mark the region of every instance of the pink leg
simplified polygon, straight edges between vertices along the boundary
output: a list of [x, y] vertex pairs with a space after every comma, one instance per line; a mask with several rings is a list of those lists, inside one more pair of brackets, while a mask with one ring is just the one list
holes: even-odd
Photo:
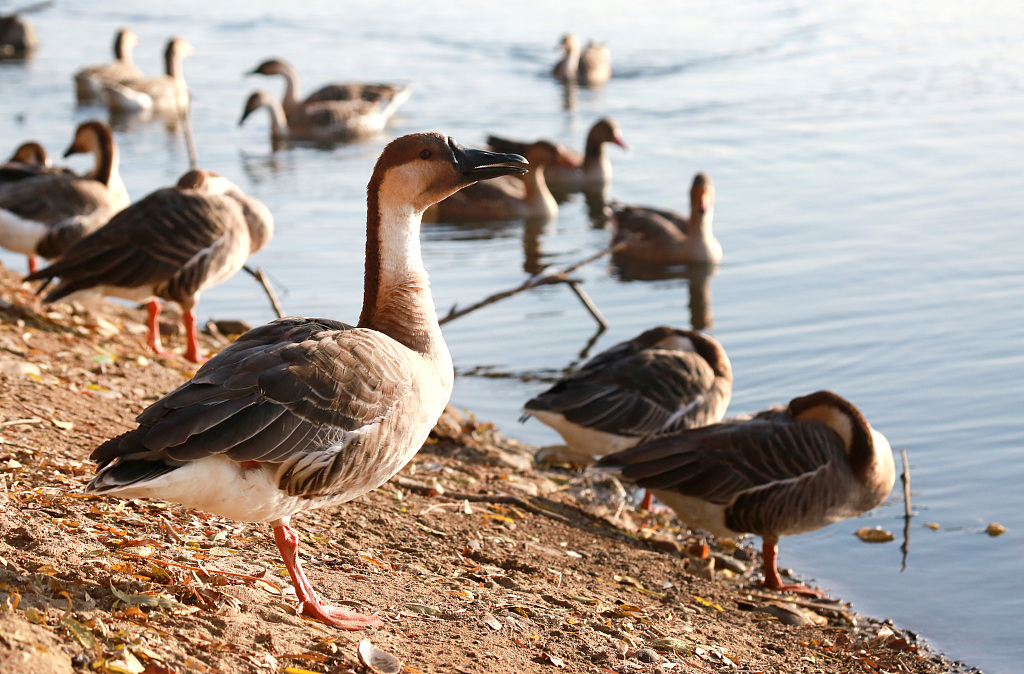
[[646, 490], [642, 501], [639, 506], [640, 509], [648, 511], [651, 511], [653, 506], [653, 497], [652, 493], [648, 490]]
[[157, 354], [161, 356], [171, 356], [171, 353], [163, 349], [160, 337], [159, 326], [159, 317], [161, 310], [161, 306], [158, 300], [152, 300], [147, 305], [147, 310], [148, 316], [147, 321], [148, 329], [147, 342], [149, 347]]
[[783, 584], [777, 566], [778, 538], [764, 538], [762, 551], [764, 580], [762, 585], [767, 588], [781, 592], [789, 592], [817, 597], [822, 597], [826, 593], [800, 584]]
[[199, 364], [205, 363], [208, 359], [200, 356], [197, 334], [196, 318], [194, 310], [183, 311], [183, 319], [187, 341], [187, 347], [184, 356], [186, 359]]
[[305, 615], [346, 630], [361, 630], [371, 626], [378, 626], [384, 623], [377, 617], [342, 610], [335, 607], [323, 605], [320, 598], [306, 577], [302, 569], [298, 555], [298, 536], [286, 523], [274, 526], [275, 540], [293, 582], [298, 602], [296, 609], [297, 613]]
[[38, 259], [33, 255], [28, 255], [28, 267], [29, 273], [35, 273], [38, 269]]

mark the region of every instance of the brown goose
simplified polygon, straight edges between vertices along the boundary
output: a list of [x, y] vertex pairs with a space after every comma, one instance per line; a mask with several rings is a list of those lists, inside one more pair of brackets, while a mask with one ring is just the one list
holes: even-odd
[[246, 195], [230, 181], [210, 171], [192, 170], [182, 176], [175, 187], [160, 189], [126, 208], [95, 232], [70, 247], [59, 261], [26, 277], [31, 280], [60, 278], [60, 284], [46, 295], [44, 302], [52, 302], [77, 293], [111, 296], [148, 303], [148, 344], [158, 355], [171, 355], [162, 348], [159, 332], [160, 299], [174, 301], [181, 305], [187, 340], [185, 358], [194, 362], [204, 362], [199, 355], [194, 308], [202, 291], [222, 282], [240, 270], [249, 256], [267, 245], [273, 233], [273, 219], [268, 209], [259, 201]]
[[[546, 173], [547, 182], [553, 188], [565, 191], [578, 191], [605, 185], [611, 178], [611, 163], [604, 150], [604, 144], [610, 142], [628, 150], [628, 145], [623, 139], [620, 128], [616, 121], [610, 118], [603, 118], [594, 123], [588, 134], [583, 156], [558, 144], [562, 161], [560, 165], [550, 167]], [[530, 143], [494, 136], [488, 136], [487, 143], [494, 151], [523, 153]]]
[[47, 173], [71, 173], [70, 169], [54, 167], [45, 148], [39, 143], [35, 141], [30, 141], [22, 144], [18, 147], [7, 162], [0, 164], [0, 185]]
[[703, 173], [695, 175], [690, 192], [691, 212], [689, 217], [669, 211], [646, 207], [618, 204], [611, 204], [613, 233], [612, 244], [626, 242], [626, 247], [615, 254], [623, 259], [652, 264], [664, 265], [697, 263], [716, 264], [722, 259], [722, 248], [712, 231], [714, 208], [714, 188], [709, 177]]
[[[17, 13], [8, 15], [0, 15], [0, 58], [28, 58], [38, 46], [39, 42], [36, 32], [30, 23]], [[32, 6], [29, 10], [34, 9], [38, 6]]]
[[271, 138], [274, 143], [287, 140], [324, 142], [351, 141], [369, 137], [382, 131], [402, 101], [395, 99], [380, 98], [376, 103], [359, 99], [347, 101], [323, 101], [306, 106], [287, 117], [280, 103], [270, 93], [261, 90], [250, 94], [238, 125], [243, 124], [252, 113], [261, 108], [268, 108], [271, 120]]
[[79, 153], [93, 153], [96, 167], [83, 177], [63, 169], [44, 170], [28, 169], [36, 175], [21, 173], [21, 179], [0, 182], [0, 246], [29, 256], [29, 271], [36, 271], [36, 255], [51, 259], [61, 256], [70, 245], [100, 226], [130, 202], [118, 170], [118, 152], [112, 133], [107, 125], [97, 120], [81, 124], [77, 129], [74, 140], [63, 156]]
[[556, 63], [552, 70], [552, 77], [567, 83], [577, 83], [584, 86], [596, 86], [606, 83], [612, 76], [610, 51], [606, 44], [589, 41], [585, 49], [581, 50], [579, 39], [572, 33], [565, 34], [558, 46], [563, 52], [562, 58]]
[[298, 555], [298, 536], [289, 528], [290, 517], [302, 510], [347, 502], [387, 481], [417, 452], [448, 401], [453, 382], [452, 362], [440, 330], [419, 248], [420, 216], [426, 207], [474, 181], [525, 171], [522, 157], [467, 150], [440, 133], [423, 133], [400, 137], [384, 148], [368, 185], [366, 264], [363, 308], [357, 327], [330, 319], [284, 318], [251, 330], [203, 366], [192, 379], [148, 408], [138, 417], [139, 427], [101, 445], [92, 453], [100, 468], [85, 491], [126, 497], [168, 500], [241, 521], [270, 522], [299, 599], [298, 612], [344, 629], [358, 630], [381, 622], [376, 618], [324, 605], [303, 572]]
[[138, 43], [138, 36], [129, 28], [121, 28], [116, 35], [113, 48], [115, 60], [111, 63], [86, 66], [77, 72], [74, 77], [77, 99], [79, 103], [89, 103], [102, 98], [105, 83], [110, 82], [123, 83], [144, 77], [142, 71], [133, 63], [132, 50]]
[[580, 56], [580, 45], [579, 40], [573, 33], [567, 33], [563, 37], [558, 46], [563, 52], [561, 59], [556, 63], [552, 70], [552, 77], [567, 83], [574, 83], [576, 82]]
[[110, 110], [115, 113], [135, 113], [144, 112], [177, 113], [188, 108], [190, 100], [189, 90], [184, 78], [181, 61], [186, 57], [195, 53], [193, 48], [184, 38], [176, 37], [169, 40], [165, 50], [165, 75], [153, 77], [142, 76], [120, 82], [104, 81], [103, 95]]
[[[586, 466], [603, 456], [634, 446], [648, 436], [715, 423], [723, 417], [731, 397], [733, 378], [731, 363], [724, 349], [714, 338], [697, 331], [660, 326], [646, 331], [631, 340], [616, 345], [592, 358], [577, 371], [526, 403], [523, 418], [531, 415], [556, 430], [567, 444], [538, 454], [538, 460]], [[651, 509], [650, 498], [645, 498], [642, 508]]]
[[557, 215], [558, 207], [545, 182], [545, 169], [559, 163], [559, 151], [552, 143], [539, 141], [526, 147], [523, 153], [530, 165], [530, 170], [521, 180], [513, 177], [478, 183], [461, 190], [428, 209], [424, 216], [424, 221], [489, 221], [534, 218], [550, 219]]
[[285, 78], [285, 90], [281, 104], [289, 124], [294, 124], [297, 119], [305, 119], [309, 107], [319, 103], [334, 101], [364, 101], [370, 103], [376, 103], [396, 109], [409, 98], [410, 88], [404, 85], [373, 83], [329, 83], [301, 100], [299, 75], [296, 69], [285, 61], [271, 58], [246, 75], [279, 75]]
[[773, 589], [819, 594], [801, 585], [783, 585], [776, 565], [778, 537], [809, 532], [870, 510], [884, 501], [894, 485], [895, 471], [891, 448], [885, 437], [871, 427], [856, 406], [832, 392], [821, 391], [793, 399], [786, 407], [777, 407], [747, 418], [729, 420], [709, 426], [671, 433], [601, 459], [597, 467], [614, 471], [648, 489], [671, 508], [690, 526], [702, 528], [720, 537], [751, 533], [763, 537], [764, 586]]

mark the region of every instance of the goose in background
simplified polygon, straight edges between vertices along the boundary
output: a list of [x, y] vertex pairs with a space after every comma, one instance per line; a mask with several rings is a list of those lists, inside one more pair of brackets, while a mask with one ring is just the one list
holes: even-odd
[[165, 75], [153, 77], [143, 76], [121, 82], [108, 81], [104, 82], [103, 95], [111, 112], [120, 114], [153, 112], [178, 114], [189, 107], [190, 93], [183, 75], [182, 60], [186, 57], [194, 54], [194, 48], [184, 38], [174, 37], [168, 41], [164, 54], [165, 66]]
[[368, 185], [364, 302], [357, 326], [329, 319], [289, 317], [252, 329], [204, 365], [191, 380], [153, 404], [138, 417], [139, 427], [100, 445], [92, 454], [99, 470], [85, 491], [123, 497], [167, 500], [240, 521], [269, 522], [298, 597], [297, 612], [343, 629], [357, 630], [382, 623], [379, 618], [325, 605], [303, 572], [298, 553], [298, 535], [289, 527], [291, 516], [305, 509], [333, 506], [353, 499], [387, 482], [419, 450], [449, 400], [454, 378], [452, 361], [440, 330], [419, 245], [420, 218], [426, 207], [474, 181], [524, 172], [522, 157], [466, 149], [440, 133], [422, 133], [400, 137], [383, 149]]
[[131, 29], [121, 28], [116, 35], [113, 47], [115, 60], [111, 63], [86, 66], [74, 74], [74, 79], [77, 99], [79, 104], [102, 100], [104, 87], [107, 82], [124, 83], [145, 77], [142, 72], [133, 62], [132, 51], [139, 41], [137, 36]]
[[554, 78], [567, 83], [577, 83], [583, 86], [596, 86], [606, 83], [612, 76], [610, 50], [606, 44], [589, 41], [586, 48], [581, 50], [579, 40], [573, 33], [566, 33], [558, 46], [563, 52], [562, 58], [553, 67], [552, 74]]
[[[714, 423], [722, 419], [731, 398], [733, 375], [730, 360], [718, 340], [697, 331], [660, 326], [648, 330], [593, 357], [581, 369], [525, 403], [523, 421], [531, 415], [558, 432], [567, 444], [543, 449], [535, 457], [541, 463], [567, 463], [579, 467], [589, 465], [601, 457], [633, 446], [650, 436]], [[650, 510], [651, 502], [648, 493], [641, 507]]]
[[[0, 58], [28, 58], [38, 46], [39, 42], [36, 32], [30, 23], [19, 14], [12, 14], [8, 15], [0, 15]], [[46, 3], [28, 8], [28, 12], [49, 5]]]
[[[546, 180], [551, 188], [567, 192], [582, 191], [592, 188], [600, 188], [610, 182], [612, 173], [611, 162], [604, 149], [605, 143], [613, 143], [625, 149], [630, 149], [623, 137], [618, 123], [613, 118], [603, 118], [596, 121], [588, 132], [584, 154], [580, 154], [563, 146], [556, 144], [559, 149], [561, 162], [557, 165], [550, 167], [546, 173]], [[491, 135], [487, 139], [488, 146], [499, 152], [516, 152], [522, 155], [529, 143]]]
[[171, 355], [162, 348], [159, 331], [160, 300], [175, 301], [181, 306], [187, 342], [184, 358], [197, 363], [205, 361], [199, 354], [194, 308], [201, 292], [222, 282], [240, 270], [250, 255], [265, 247], [273, 233], [273, 219], [268, 209], [259, 201], [246, 195], [233, 183], [211, 171], [190, 170], [181, 177], [176, 186], [157, 190], [123, 210], [102, 227], [69, 248], [61, 259], [48, 267], [28, 276], [26, 280], [46, 280], [41, 293], [53, 278], [60, 278], [60, 283], [45, 296], [44, 302], [53, 302], [69, 296], [92, 295], [112, 296], [148, 304], [148, 346], [159, 355]]
[[872, 428], [854, 404], [829, 391], [819, 391], [749, 417], [729, 420], [708, 426], [667, 434], [601, 459], [596, 467], [617, 473], [652, 492], [692, 528], [702, 528], [719, 537], [753, 533], [763, 537], [763, 585], [773, 590], [821, 594], [801, 585], [783, 584], [777, 568], [778, 537], [805, 533], [863, 513], [881, 504], [894, 486], [895, 470], [891, 447], [884, 436]]
[[283, 76], [285, 80], [285, 90], [281, 101], [281, 105], [290, 124], [294, 123], [293, 118], [305, 119], [306, 109], [319, 103], [334, 101], [363, 101], [393, 106], [395, 110], [407, 100], [412, 90], [406, 85], [350, 82], [346, 83], [330, 83], [320, 88], [305, 98], [301, 99], [299, 74], [296, 69], [288, 63], [279, 59], [271, 59], [262, 63], [247, 75]]
[[346, 101], [323, 101], [305, 106], [288, 118], [279, 101], [266, 91], [261, 90], [250, 94], [239, 122], [240, 127], [252, 113], [261, 108], [266, 108], [270, 115], [270, 127], [272, 144], [284, 141], [309, 141], [326, 143], [357, 140], [367, 138], [382, 131], [405, 98], [390, 99], [383, 97], [374, 103], [361, 99]]
[[7, 162], [0, 164], [0, 185], [47, 173], [73, 173], [68, 168], [54, 167], [46, 150], [38, 141], [27, 141], [18, 147]]
[[0, 246], [29, 256], [29, 272], [37, 269], [36, 256], [52, 259], [59, 257], [75, 242], [102, 225], [130, 202], [119, 172], [118, 150], [110, 129], [104, 122], [88, 121], [77, 127], [74, 140], [65, 153], [65, 157], [79, 153], [92, 153], [96, 161], [93, 170], [82, 176], [62, 169], [49, 169], [37, 166], [6, 173], [7, 177], [18, 176], [16, 180], [0, 180]]
[[610, 205], [613, 234], [612, 245], [625, 242], [625, 248], [618, 251], [615, 256], [625, 260], [658, 265], [691, 264], [716, 264], [722, 259], [722, 248], [712, 231], [714, 208], [714, 188], [709, 177], [701, 172], [694, 177], [690, 193], [691, 213], [689, 217], [670, 211], [646, 207], [614, 203]]
[[539, 141], [526, 147], [521, 154], [529, 163], [529, 171], [520, 179], [511, 176], [474, 184], [459, 191], [428, 209], [424, 215], [424, 221], [431, 222], [518, 220], [530, 218], [551, 219], [557, 215], [558, 205], [545, 183], [545, 172], [548, 167], [556, 165], [561, 160], [557, 147], [546, 141]]

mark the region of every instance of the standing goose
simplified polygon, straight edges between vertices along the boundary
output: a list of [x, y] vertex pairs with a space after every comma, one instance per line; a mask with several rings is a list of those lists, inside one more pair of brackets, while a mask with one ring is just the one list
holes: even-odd
[[160, 189], [126, 208], [95, 232], [70, 247], [60, 260], [44, 269], [29, 275], [28, 280], [60, 278], [60, 283], [46, 295], [44, 302], [52, 302], [76, 293], [111, 296], [148, 303], [148, 344], [154, 352], [165, 356], [170, 354], [162, 348], [159, 332], [160, 300], [176, 301], [181, 307], [187, 340], [186, 359], [199, 363], [204, 361], [199, 355], [194, 308], [202, 291], [220, 283], [240, 270], [249, 256], [265, 246], [273, 235], [273, 219], [268, 209], [259, 201], [246, 195], [230, 181], [210, 171], [192, 170], [182, 176], [175, 187]]
[[[646, 331], [631, 340], [616, 345], [592, 358], [577, 372], [563, 379], [524, 405], [524, 418], [531, 415], [556, 430], [567, 444], [538, 454], [538, 460], [585, 466], [605, 455], [635, 446], [649, 436], [715, 423], [723, 417], [731, 397], [733, 378], [731, 363], [723, 347], [714, 338], [697, 331], [660, 326]], [[651, 501], [648, 493], [641, 507], [650, 509]]]
[[418, 451], [449, 399], [454, 377], [452, 362], [439, 327], [419, 246], [420, 218], [426, 207], [472, 182], [525, 171], [521, 157], [465, 149], [442, 134], [424, 133], [404, 136], [390, 143], [380, 156], [368, 185], [365, 281], [362, 312], [357, 327], [330, 319], [284, 318], [249, 331], [203, 366], [192, 379], [151, 406], [138, 417], [139, 427], [101, 445], [91, 454], [100, 467], [85, 491], [126, 497], [168, 500], [241, 521], [270, 522], [298, 599], [297, 612], [344, 629], [356, 630], [380, 623], [380, 619], [324, 605], [302, 570], [298, 554], [298, 537], [289, 526], [291, 516], [303, 510], [344, 503], [385, 483]]
[[0, 246], [29, 256], [29, 272], [36, 270], [36, 255], [49, 259], [60, 257], [69, 246], [104, 223], [129, 203], [127, 192], [118, 172], [118, 152], [112, 133], [107, 125], [98, 121], [88, 121], [77, 128], [74, 140], [63, 156], [79, 153], [93, 153], [96, 164], [91, 172], [81, 176], [61, 169], [36, 171], [36, 175], [21, 174], [21, 179], [0, 183]]
[[[602, 187], [611, 180], [611, 162], [604, 150], [604, 144], [610, 142], [628, 150], [628, 146], [623, 138], [618, 124], [613, 118], [603, 118], [595, 122], [588, 133], [584, 155], [579, 154], [562, 146], [558, 146], [563, 162], [559, 165], [550, 167], [546, 174], [547, 183], [553, 188], [565, 191], [580, 191], [595, 187]], [[529, 143], [491, 135], [487, 140], [489, 146], [496, 151], [523, 153]]]
[[894, 485], [895, 470], [891, 447], [883, 435], [873, 429], [854, 405], [832, 392], [821, 391], [793, 399], [786, 407], [777, 407], [747, 418], [729, 420], [709, 426], [669, 434], [606, 457], [597, 464], [599, 468], [614, 471], [650, 490], [690, 526], [702, 528], [719, 537], [751, 533], [762, 536], [764, 586], [775, 590], [819, 594], [801, 585], [783, 585], [776, 563], [779, 537], [809, 532], [870, 510], [884, 501]]
[[652, 264], [664, 265], [697, 263], [716, 264], [722, 259], [722, 248], [712, 231], [714, 208], [714, 188], [709, 177], [703, 173], [695, 175], [690, 192], [691, 212], [689, 218], [674, 212], [645, 207], [617, 204], [611, 204], [613, 230], [612, 243], [626, 242], [626, 247], [615, 254], [623, 259]]
[[285, 77], [285, 90], [281, 104], [289, 124], [294, 124], [294, 118], [303, 119], [308, 108], [322, 102], [341, 101], [356, 101], [360, 100], [370, 103], [378, 103], [396, 109], [408, 99], [411, 89], [404, 85], [373, 83], [329, 83], [301, 100], [299, 75], [296, 69], [285, 61], [271, 58], [246, 75], [279, 75]]
[[114, 113], [131, 113], [146, 112], [177, 113], [188, 108], [190, 100], [189, 90], [183, 75], [182, 60], [186, 57], [195, 53], [193, 48], [184, 38], [176, 37], [169, 40], [165, 50], [165, 75], [153, 77], [141, 76], [121, 82], [104, 81], [103, 94], [110, 110]]
[[545, 170], [559, 161], [558, 148], [546, 141], [539, 141], [526, 147], [523, 153], [529, 163], [529, 171], [521, 180], [514, 177], [479, 183], [468, 187], [452, 195], [428, 209], [424, 216], [424, 221], [489, 221], [534, 218], [550, 219], [557, 215], [558, 207], [545, 182]]
[[260, 90], [250, 95], [239, 121], [240, 127], [252, 113], [261, 108], [268, 108], [271, 120], [271, 135], [272, 143], [290, 140], [323, 142], [350, 141], [369, 137], [383, 130], [401, 102], [396, 99], [382, 98], [375, 103], [359, 99], [347, 101], [324, 101], [306, 106], [289, 117], [285, 113], [279, 101], [266, 91]]
[[77, 99], [79, 103], [88, 103], [102, 98], [105, 84], [109, 82], [123, 83], [144, 77], [143, 72], [133, 63], [132, 50], [138, 43], [138, 36], [129, 28], [121, 28], [116, 35], [113, 48], [115, 60], [111, 63], [86, 66], [77, 72], [74, 77]]

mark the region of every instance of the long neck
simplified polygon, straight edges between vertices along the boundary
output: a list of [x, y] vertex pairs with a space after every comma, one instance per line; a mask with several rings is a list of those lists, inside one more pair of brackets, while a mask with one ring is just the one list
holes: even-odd
[[294, 106], [299, 104], [300, 88], [299, 76], [296, 70], [289, 65], [281, 70], [280, 74], [284, 76], [286, 84], [283, 99], [283, 105], [286, 107]]
[[171, 77], [177, 79], [183, 78], [182, 68], [181, 67], [181, 59], [175, 51], [169, 49], [165, 55], [165, 64], [166, 74]]
[[117, 149], [111, 138], [105, 138], [101, 136], [98, 140], [96, 147], [93, 152], [95, 161], [95, 165], [90, 177], [111, 187], [112, 179], [118, 175], [118, 167], [119, 161]]
[[604, 140], [597, 137], [595, 133], [591, 132], [588, 136], [584, 155], [583, 166], [586, 168], [599, 165], [606, 162], [606, 158], [604, 150]]
[[691, 214], [689, 224], [686, 233], [688, 238], [708, 240], [713, 238], [712, 226], [713, 222], [714, 206], [710, 205], [706, 207], [702, 207], [701, 202], [697, 201], [691, 205]]
[[548, 214], [554, 214], [557, 210], [557, 204], [548, 187], [544, 175], [544, 166], [539, 165], [524, 176], [525, 194], [525, 200], [531, 208], [543, 211]]
[[428, 277], [421, 258], [419, 236], [422, 213], [407, 205], [382, 201], [379, 189], [370, 189], [368, 195], [367, 235], [363, 306], [358, 326], [374, 329], [389, 336], [413, 350], [425, 355], [432, 355], [443, 343], [429, 286]]
[[263, 101], [263, 105], [269, 112], [271, 120], [272, 134], [274, 138], [286, 138], [289, 134], [289, 130], [285, 112], [280, 102], [268, 96]]
[[126, 65], [133, 65], [133, 60], [131, 48], [128, 44], [128, 40], [123, 33], [118, 35], [114, 48], [116, 58], [118, 61]]

